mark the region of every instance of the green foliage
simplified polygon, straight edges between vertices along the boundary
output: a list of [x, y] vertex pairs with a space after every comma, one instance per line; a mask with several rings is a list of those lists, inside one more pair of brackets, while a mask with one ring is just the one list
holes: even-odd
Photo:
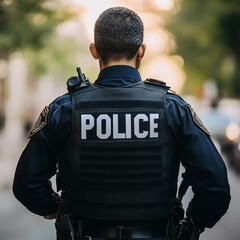
[[221, 0], [216, 1], [198, 0], [181, 0], [178, 3], [181, 10], [176, 15], [172, 15], [168, 22], [168, 28], [174, 35], [177, 45], [175, 52], [183, 57], [185, 64], [184, 69], [187, 75], [187, 81], [184, 90], [193, 94], [197, 94], [202, 84], [205, 80], [212, 79], [216, 80], [219, 86], [223, 89], [226, 96], [231, 96], [240, 97], [240, 75], [239, 71], [240, 59], [240, 5], [239, 0], [231, 0], [227, 1]]
[[0, 59], [7, 59], [13, 51], [20, 51], [25, 53], [26, 59], [31, 65], [31, 70], [35, 75], [39, 75], [45, 71], [50, 71], [56, 67], [56, 61], [59, 61], [59, 65], [65, 64], [64, 59], [66, 59], [66, 52], [74, 47], [73, 43], [71, 41], [69, 48], [66, 42], [57, 41], [54, 30], [58, 24], [73, 16], [59, 5], [57, 0], [48, 1], [26, 0], [20, 0], [16, 1], [10, 0], [5, 0], [0, 2], [0, 17], [1, 21], [0, 28]]
[[54, 36], [47, 36], [50, 37], [46, 40], [47, 44], [40, 49], [35, 50], [37, 51], [28, 50], [24, 50], [23, 54], [28, 63], [29, 69], [29, 73], [33, 76], [38, 76], [42, 74], [49, 74], [58, 81], [61, 80], [65, 81], [70, 76], [75, 72], [75, 67], [77, 63], [77, 53], [76, 49], [80, 50], [76, 43], [73, 39], [60, 39]]
[[10, 50], [16, 48], [25, 48], [23, 47], [36, 48], [42, 46], [41, 36], [46, 33], [51, 32], [57, 22], [61, 21], [62, 19], [57, 17], [54, 11], [44, 6], [44, 1], [23, 0], [13, 1], [5, 1], [0, 2], [0, 17], [1, 21], [0, 28], [0, 49], [1, 53], [7, 55]]

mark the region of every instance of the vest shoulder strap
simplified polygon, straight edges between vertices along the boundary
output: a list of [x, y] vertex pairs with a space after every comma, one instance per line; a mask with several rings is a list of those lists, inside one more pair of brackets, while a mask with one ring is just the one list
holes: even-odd
[[165, 88], [167, 90], [171, 89], [169, 88], [171, 87], [166, 85], [166, 84], [167, 83], [161, 80], [151, 78], [147, 78], [144, 82], [144, 83], [153, 85]]

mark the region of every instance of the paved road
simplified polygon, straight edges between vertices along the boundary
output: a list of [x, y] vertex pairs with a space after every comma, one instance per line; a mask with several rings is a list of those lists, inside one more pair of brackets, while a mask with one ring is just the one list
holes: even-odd
[[0, 239], [3, 240], [50, 240], [55, 239], [55, 234], [54, 225], [53, 221], [49, 221], [45, 220], [41, 217], [31, 214], [15, 200], [10, 191], [5, 190], [0, 192]]
[[[55, 232], [54, 225], [53, 221], [48, 221], [43, 219], [42, 217], [36, 216], [30, 213], [22, 206], [17, 202], [12, 195], [11, 191], [6, 189], [0, 191], [0, 239], [3, 240], [51, 240], [55, 239]], [[239, 239], [240, 234], [240, 230], [239, 226], [240, 220], [240, 178], [235, 175], [232, 171], [229, 171], [229, 178], [231, 186], [232, 197], [232, 201], [228, 212], [216, 225], [213, 229], [207, 230], [201, 235], [201, 240], [235, 240]], [[192, 195], [189, 192], [188, 195]]]
[[236, 175], [236, 173], [230, 169], [228, 171], [230, 185], [231, 187], [231, 194], [232, 198], [229, 209], [228, 211], [212, 229], [208, 229], [202, 234], [200, 239], [203, 240], [235, 240], [240, 239], [240, 176]]

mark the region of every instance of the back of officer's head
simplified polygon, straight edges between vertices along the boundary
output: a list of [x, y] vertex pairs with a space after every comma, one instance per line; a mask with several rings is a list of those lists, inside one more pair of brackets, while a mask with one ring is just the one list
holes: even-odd
[[134, 57], [137, 51], [143, 42], [143, 22], [137, 14], [131, 10], [123, 7], [114, 7], [104, 11], [99, 17], [96, 22], [94, 31], [96, 48], [103, 62], [107, 63], [108, 59], [114, 59], [118, 60], [124, 58], [130, 60]]

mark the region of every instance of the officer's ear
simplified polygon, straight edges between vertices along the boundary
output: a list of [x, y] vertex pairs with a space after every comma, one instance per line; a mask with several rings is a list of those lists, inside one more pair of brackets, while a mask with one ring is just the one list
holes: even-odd
[[96, 47], [95, 43], [91, 43], [89, 47], [91, 53], [94, 59], [99, 59], [100, 58], [98, 53]]
[[135, 65], [136, 69], [139, 69], [141, 61], [144, 56], [146, 48], [146, 45], [144, 44], [142, 44], [139, 48], [136, 55], [135, 61]]
[[138, 50], [137, 55], [137, 60], [141, 61], [144, 56], [146, 48], [146, 45], [144, 44], [142, 44]]

